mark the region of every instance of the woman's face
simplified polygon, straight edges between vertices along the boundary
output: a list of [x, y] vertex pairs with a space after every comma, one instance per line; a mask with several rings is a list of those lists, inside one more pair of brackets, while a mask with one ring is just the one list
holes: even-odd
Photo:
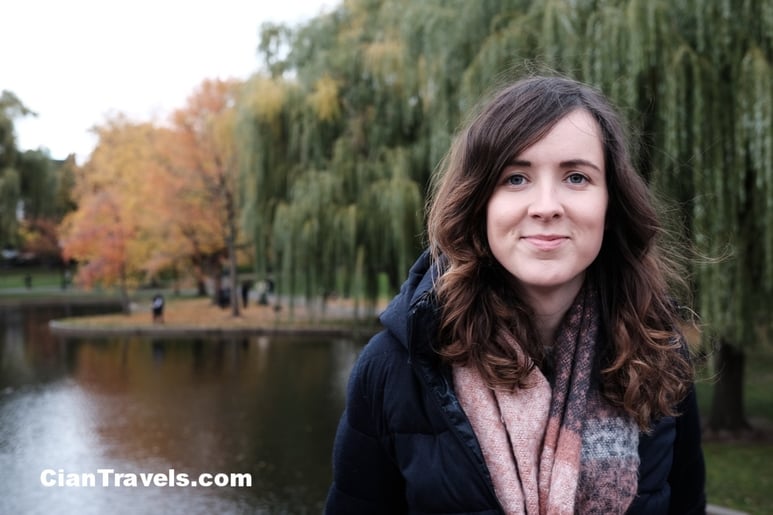
[[604, 233], [608, 196], [605, 176], [604, 153], [598, 124], [587, 111], [578, 108], [564, 117], [541, 139], [514, 158], [503, 171], [487, 206], [486, 226], [488, 242], [494, 257], [513, 276], [528, 298], [534, 299], [557, 294], [573, 298], [581, 288], [585, 271], [599, 253]]

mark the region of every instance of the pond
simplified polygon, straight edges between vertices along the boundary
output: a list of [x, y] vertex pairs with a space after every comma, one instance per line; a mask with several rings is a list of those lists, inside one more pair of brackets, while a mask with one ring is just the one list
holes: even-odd
[[366, 339], [261, 337], [230, 339], [189, 339], [163, 340], [135, 337], [61, 339], [48, 333], [48, 319], [63, 316], [62, 308], [5, 308], [0, 308], [0, 513], [139, 514], [321, 513], [331, 477], [332, 440], [343, 406], [347, 376]]

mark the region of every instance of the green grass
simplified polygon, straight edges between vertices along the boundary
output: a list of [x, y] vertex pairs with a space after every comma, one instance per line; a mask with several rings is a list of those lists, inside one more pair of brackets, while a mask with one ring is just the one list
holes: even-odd
[[31, 279], [32, 292], [36, 288], [60, 288], [62, 279], [61, 272], [53, 269], [33, 267], [27, 268], [6, 268], [0, 269], [0, 289], [11, 289], [26, 288], [25, 283], [25, 277], [28, 273]]
[[[707, 490], [709, 503], [726, 507], [756, 515], [773, 514], [773, 433], [768, 435], [767, 440], [743, 442], [704, 442], [704, 452], [707, 469]], [[769, 434], [773, 426], [773, 374], [773, 348], [769, 345], [748, 351], [746, 359], [745, 382], [745, 405], [747, 417], [756, 430], [767, 426]], [[711, 379], [712, 371], [707, 367], [700, 370], [697, 391], [700, 408], [704, 421], [708, 419], [713, 385]]]
[[734, 509], [756, 515], [773, 514], [773, 443], [726, 443], [708, 442], [703, 445], [707, 468], [707, 490], [709, 503]]

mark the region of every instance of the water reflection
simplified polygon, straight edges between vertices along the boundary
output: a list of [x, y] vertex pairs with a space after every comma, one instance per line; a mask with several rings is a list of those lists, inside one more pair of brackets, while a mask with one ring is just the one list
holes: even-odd
[[[137, 338], [55, 340], [47, 334], [35, 313], [5, 313], [0, 351], [0, 513], [320, 513], [330, 478], [330, 457], [333, 435], [344, 402], [345, 381], [363, 341], [264, 338], [207, 340], [153, 340]], [[102, 467], [132, 473], [177, 471], [193, 477], [203, 472], [250, 472], [253, 480], [252, 488], [182, 488], [144, 487], [78, 488], [42, 487], [40, 472], [50, 468], [68, 473], [93, 473]]]

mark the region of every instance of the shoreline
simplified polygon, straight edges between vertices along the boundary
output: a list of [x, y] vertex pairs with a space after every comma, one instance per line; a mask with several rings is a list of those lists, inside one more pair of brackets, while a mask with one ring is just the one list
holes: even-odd
[[263, 326], [241, 327], [203, 327], [180, 325], [171, 325], [157, 324], [152, 326], [138, 325], [120, 327], [110, 326], [96, 326], [79, 324], [71, 319], [50, 320], [48, 327], [52, 335], [67, 338], [128, 336], [139, 336], [155, 338], [183, 338], [192, 337], [217, 338], [246, 338], [256, 336], [335, 337], [369, 338], [381, 329], [381, 325], [354, 324], [350, 326], [342, 325], [331, 325], [327, 326], [323, 324], [314, 327], [301, 325], [292, 326], [282, 325], [271, 327]]
[[76, 307], [92, 306], [110, 309], [106, 312], [55, 318], [47, 322], [48, 330], [52, 335], [64, 338], [90, 337], [101, 338], [120, 336], [139, 336], [153, 338], [246, 338], [256, 336], [327, 337], [368, 338], [382, 329], [377, 317], [363, 314], [363, 309], [357, 309], [351, 300], [341, 299], [331, 301], [322, 309], [317, 305], [300, 303], [291, 308], [277, 309], [273, 306], [255, 305], [241, 308], [240, 316], [232, 316], [230, 310], [213, 305], [210, 298], [169, 298], [164, 309], [164, 320], [160, 323], [152, 320], [150, 300], [134, 300], [130, 314], [122, 313], [120, 298], [104, 295], [50, 294], [4, 297], [0, 291], [0, 310], [11, 308], [19, 309], [51, 306]]
[[6, 307], [47, 306], [82, 306], [86, 305], [105, 306], [113, 306], [120, 311], [121, 307], [121, 301], [119, 297], [93, 295], [64, 294], [58, 295], [54, 294], [34, 295], [32, 294], [26, 295], [4, 296], [0, 290], [0, 308]]

